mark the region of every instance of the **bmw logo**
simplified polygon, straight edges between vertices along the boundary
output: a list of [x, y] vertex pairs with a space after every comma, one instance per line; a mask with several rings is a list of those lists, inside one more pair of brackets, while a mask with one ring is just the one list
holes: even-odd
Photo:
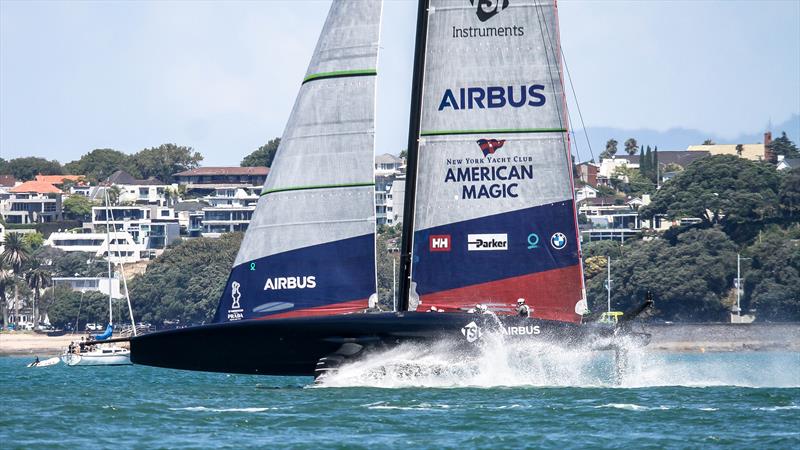
[[567, 240], [566, 236], [562, 232], [557, 232], [551, 236], [551, 243], [552, 247], [559, 250], [564, 248], [566, 246]]

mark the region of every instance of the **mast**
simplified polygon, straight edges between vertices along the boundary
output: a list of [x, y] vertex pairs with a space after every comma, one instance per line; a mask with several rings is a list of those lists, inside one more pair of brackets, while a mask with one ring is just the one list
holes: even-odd
[[109, 320], [109, 324], [113, 325], [112, 291], [111, 288], [112, 268], [111, 263], [111, 241], [109, 228], [110, 202], [108, 194], [108, 189], [104, 189], [106, 208], [106, 224], [107, 246], [107, 259], [108, 281], [108, 286]]
[[612, 281], [611, 276], [611, 256], [607, 256], [607, 286], [606, 284], [607, 291], [607, 312], [611, 312], [611, 285]]
[[428, 13], [429, 0], [419, 0], [417, 16], [416, 37], [409, 126], [407, 153], [407, 166], [402, 235], [401, 239], [400, 296], [397, 310], [404, 311], [408, 309], [411, 284], [411, 272], [414, 226], [417, 167], [419, 144], [422, 98], [423, 93], [422, 84], [424, 76], [425, 54], [427, 39]]

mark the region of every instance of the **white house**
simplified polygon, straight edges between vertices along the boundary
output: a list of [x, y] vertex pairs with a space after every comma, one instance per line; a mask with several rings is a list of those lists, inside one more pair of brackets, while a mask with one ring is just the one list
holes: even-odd
[[142, 244], [136, 242], [129, 232], [111, 232], [109, 241], [107, 233], [83, 233], [53, 232], [43, 244], [69, 252], [88, 252], [99, 258], [104, 258], [108, 255], [110, 246], [111, 261], [115, 263], [129, 263], [136, 262], [142, 259], [141, 253], [147, 248]]
[[157, 205], [161, 206], [166, 205], [167, 200], [165, 195], [165, 191], [170, 185], [154, 178], [143, 180], [137, 179], [128, 173], [122, 170], [117, 170], [108, 179], [108, 183], [119, 188], [120, 192], [118, 200], [119, 203], [129, 203], [138, 204]]

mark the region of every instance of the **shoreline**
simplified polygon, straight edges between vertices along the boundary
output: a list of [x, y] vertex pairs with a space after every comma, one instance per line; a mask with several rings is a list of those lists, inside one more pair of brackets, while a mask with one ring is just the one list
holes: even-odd
[[[718, 324], [651, 324], [643, 326], [644, 330], [652, 334], [652, 341], [645, 349], [652, 351], [690, 353], [756, 351], [787, 351], [800, 352], [800, 323], [762, 324]], [[0, 337], [0, 356], [46, 356], [57, 356], [72, 342], [78, 342], [84, 334], [71, 334], [54, 337], [28, 332], [1, 332]]]

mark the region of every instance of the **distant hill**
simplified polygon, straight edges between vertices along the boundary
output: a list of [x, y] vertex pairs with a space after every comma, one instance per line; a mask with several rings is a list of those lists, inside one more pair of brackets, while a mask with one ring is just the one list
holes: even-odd
[[[595, 160], [599, 162], [599, 155], [604, 150], [607, 140], [613, 137], [618, 141], [618, 152], [624, 152], [624, 141], [631, 137], [635, 138], [640, 144], [658, 146], [659, 150], [684, 150], [690, 145], [702, 144], [706, 139], [711, 139], [718, 144], [759, 143], [763, 141], [763, 132], [744, 134], [733, 139], [727, 139], [694, 129], [677, 128], [661, 131], [646, 129], [624, 129], [608, 127], [589, 127], [587, 131], [590, 139]], [[773, 138], [780, 136], [781, 131], [785, 131], [790, 139], [800, 146], [800, 115], [795, 114], [782, 123], [772, 125]], [[575, 128], [575, 144], [572, 149], [578, 160], [583, 161], [592, 159], [582, 129]]]

